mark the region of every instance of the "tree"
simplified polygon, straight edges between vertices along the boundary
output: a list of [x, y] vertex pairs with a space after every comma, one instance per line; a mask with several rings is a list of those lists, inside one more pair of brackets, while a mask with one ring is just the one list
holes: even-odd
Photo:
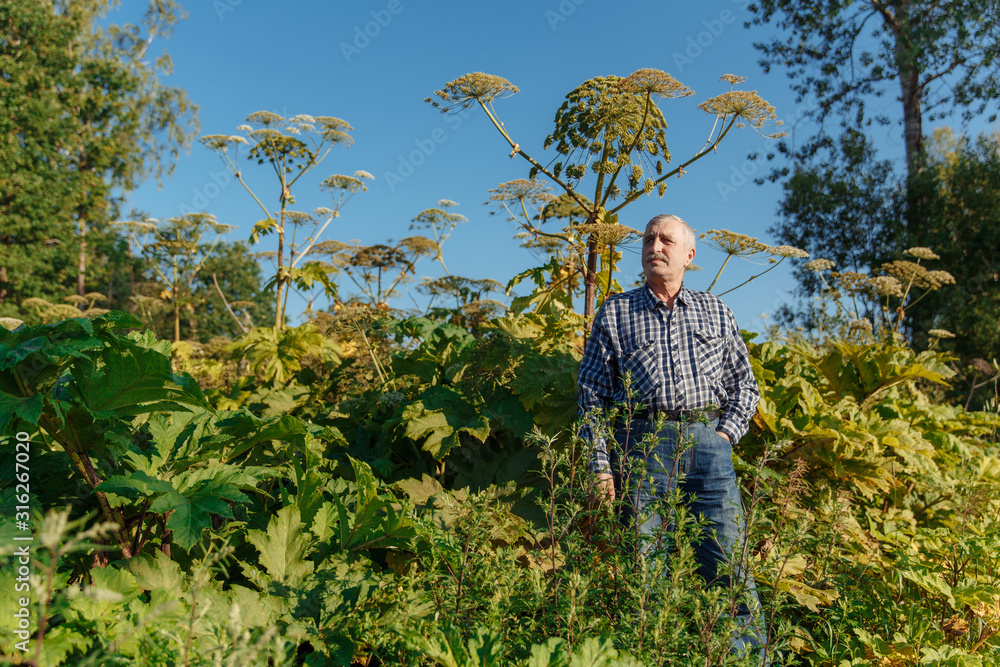
[[[815, 107], [806, 115], [820, 126], [818, 133], [796, 146], [783, 142], [777, 150], [791, 159], [791, 164], [771, 172], [771, 180], [785, 179], [785, 195], [779, 210], [783, 220], [774, 229], [782, 240], [836, 262], [838, 270], [877, 272], [887, 258], [907, 247], [934, 245], [921, 240], [935, 215], [932, 191], [924, 182], [927, 160], [923, 124], [960, 108], [966, 119], [989, 112], [990, 121], [996, 118], [992, 105], [1000, 90], [1000, 2], [967, 0], [856, 0], [785, 2], [778, 0], [758, 0], [747, 7], [754, 15], [752, 25], [774, 24], [779, 35], [757, 45], [765, 71], [783, 66], [799, 101]], [[877, 159], [869, 133], [873, 125], [901, 125], [905, 148], [905, 173], [895, 176], [888, 162]], [[805, 294], [817, 294], [821, 288], [813, 273], [799, 272]], [[894, 94], [899, 107], [871, 112], [873, 101]]]
[[[865, 135], [856, 130], [848, 130], [836, 140], [826, 138], [812, 161], [796, 165], [783, 185], [784, 195], [779, 205], [780, 221], [768, 231], [782, 242], [807, 251], [811, 257], [831, 260], [838, 271], [866, 271], [881, 264], [902, 251], [900, 235], [905, 187], [889, 160], [878, 160], [874, 148]], [[821, 285], [816, 273], [798, 265], [796, 274], [802, 296], [819, 292]]]
[[118, 198], [153, 173], [159, 178], [171, 170], [174, 156], [188, 144], [193, 133], [195, 108], [181, 90], [161, 85], [159, 76], [170, 72], [170, 61], [165, 55], [150, 62], [145, 57], [155, 36], [168, 36], [181, 11], [173, 0], [151, 0], [142, 24], [100, 27], [99, 23], [117, 3], [106, 0], [58, 0], [40, 3], [32, 0], [5, 0], [0, 8], [4, 39], [0, 41], [0, 100], [4, 109], [0, 130], [8, 140], [0, 147], [0, 219], [4, 230], [0, 239], [0, 303], [7, 312], [30, 296], [60, 297], [73, 288], [79, 295], [95, 289], [110, 291], [93, 265], [97, 253], [110, 253], [97, 264], [127, 267], [129, 263], [121, 242], [107, 239], [107, 222], [117, 217]]
[[964, 359], [1000, 359], [1000, 225], [1000, 134], [983, 135], [974, 141], [955, 136], [949, 129], [935, 132], [929, 152], [928, 169], [924, 180], [930, 212], [927, 226], [912, 233], [923, 245], [932, 248], [941, 258], [940, 264], [955, 276], [956, 285], [928, 295], [921, 308], [911, 311], [911, 325], [916, 336], [923, 341], [932, 329], [944, 329], [956, 334], [955, 338], [942, 341], [942, 346]]
[[[445, 113], [456, 113], [478, 104], [511, 147], [511, 157], [520, 155], [531, 165], [529, 180], [541, 173], [587, 212], [585, 225], [570, 234], [581, 239], [587, 249], [585, 264], [581, 267], [584, 277], [584, 324], [588, 331], [597, 303], [599, 274], [609, 276], [603, 294], [612, 288], [615, 254], [614, 246], [635, 229], [617, 228], [617, 212], [641, 196], [656, 192], [662, 197], [667, 188], [666, 179], [684, 174], [684, 168], [713, 151], [733, 127], [747, 124], [760, 131], [775, 118], [774, 108], [754, 92], [733, 89], [746, 79], [728, 74], [721, 78], [730, 84], [729, 91], [700, 103], [698, 107], [717, 118], [702, 149], [670, 171], [665, 166], [671, 159], [665, 136], [666, 120], [659, 105], [662, 100], [690, 96], [694, 92], [667, 73], [653, 69], [640, 69], [627, 77], [603, 76], [588, 80], [569, 93], [556, 114], [554, 132], [546, 138], [542, 149], [555, 148], [556, 155], [546, 166], [527, 153], [507, 131], [494, 108], [494, 102], [519, 92], [516, 86], [501, 77], [482, 73], [467, 74], [447, 84], [427, 101]], [[592, 201], [577, 190], [591, 171], [595, 176]]]
[[[758, 0], [747, 7], [755, 16], [751, 23], [757, 25], [773, 23], [781, 32], [769, 42], [755, 44], [762, 54], [761, 64], [766, 73], [775, 65], [784, 67], [800, 102], [815, 102], [814, 119], [822, 126], [831, 114], [840, 116], [845, 123], [857, 128], [873, 121], [883, 125], [894, 123], [893, 114], [869, 115], [868, 106], [872, 97], [879, 98], [897, 89], [908, 165], [915, 166], [924, 152], [923, 122], [925, 115], [931, 120], [949, 113], [953, 107], [961, 107], [967, 117], [987, 111], [1000, 91], [1000, 33], [1000, 4], [994, 0], [804, 0], [793, 4], [783, 0]], [[991, 122], [996, 118], [995, 112], [989, 113]]]

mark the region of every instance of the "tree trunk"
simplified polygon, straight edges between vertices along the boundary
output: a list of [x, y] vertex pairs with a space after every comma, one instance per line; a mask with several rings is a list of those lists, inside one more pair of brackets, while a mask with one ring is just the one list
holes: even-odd
[[173, 304], [174, 326], [174, 342], [178, 342], [181, 340], [180, 335], [180, 309], [178, 301], [178, 291], [175, 285], [173, 293]]
[[78, 210], [80, 234], [80, 241], [78, 262], [77, 285], [77, 292], [80, 297], [86, 294], [86, 272], [87, 264], [86, 219], [83, 210]]
[[889, 25], [894, 35], [895, 43], [895, 51], [901, 89], [901, 100], [903, 105], [904, 139], [908, 170], [912, 170], [918, 163], [924, 151], [922, 131], [922, 96], [923, 88], [920, 82], [920, 65], [913, 45], [908, 41], [910, 0], [902, 0], [896, 8], [895, 21]]
[[188, 314], [187, 318], [188, 322], [189, 331], [188, 340], [197, 340], [197, 317], [195, 304], [192, 302], [186, 305], [186, 309]]
[[584, 326], [585, 330], [585, 338], [589, 336], [596, 309], [596, 286], [597, 264], [598, 253], [596, 243], [592, 241], [588, 244], [587, 267], [586, 273], [584, 314], [585, 322]]
[[920, 80], [921, 70], [916, 47], [913, 42], [913, 29], [910, 23], [911, 0], [899, 0], [891, 13], [883, 8], [882, 13], [885, 23], [893, 35], [895, 55], [900, 87], [900, 98], [903, 108], [903, 135], [905, 148], [907, 181], [906, 210], [902, 219], [903, 229], [899, 230], [898, 239], [902, 247], [909, 245], [910, 230], [921, 229], [927, 200], [921, 193], [918, 177], [922, 169], [924, 150], [922, 127], [922, 101], [923, 85]]

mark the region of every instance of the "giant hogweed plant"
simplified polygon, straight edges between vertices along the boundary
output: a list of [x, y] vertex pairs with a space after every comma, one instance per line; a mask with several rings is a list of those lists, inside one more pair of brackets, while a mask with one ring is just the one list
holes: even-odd
[[[1000, 573], [995, 555], [1000, 486], [996, 414], [970, 412], [936, 401], [933, 386], [946, 384], [954, 375], [947, 355], [933, 350], [915, 351], [889, 333], [886, 342], [833, 339], [817, 345], [806, 341], [749, 343], [762, 394], [751, 432], [736, 451], [742, 458], [775, 441], [776, 467], [791, 466], [801, 469], [806, 490], [795, 513], [810, 535], [798, 543], [812, 579], [836, 591], [835, 601], [821, 617], [800, 616], [797, 644], [799, 653], [811, 664], [922, 664], [987, 665], [998, 656], [997, 621], [992, 611], [1000, 596]], [[857, 588], [859, 577], [870, 583], [864, 590]], [[814, 539], [825, 531], [828, 541]]]
[[[281, 636], [276, 625], [258, 610], [268, 608], [241, 586], [223, 588], [221, 580], [233, 548], [209, 542], [185, 571], [161, 554], [155, 557], [141, 556], [120, 567], [93, 568], [83, 576], [74, 576], [66, 564], [75, 556], [106, 548], [105, 540], [114, 530], [114, 524], [90, 522], [91, 516], [72, 519], [70, 510], [52, 509], [38, 518], [37, 545], [32, 561], [32, 586], [38, 593], [37, 613], [32, 615], [27, 654], [6, 637], [0, 645], [5, 658], [16, 664], [31, 664], [43, 667], [70, 665], [77, 667], [144, 665], [197, 667], [291, 666], [296, 664], [296, 645]], [[0, 579], [13, 586], [11, 569], [5, 567]], [[13, 613], [12, 600], [5, 600], [0, 606]], [[0, 558], [13, 558], [10, 549], [4, 546]]]
[[[301, 178], [315, 169], [327, 158], [333, 147], [352, 144], [351, 126], [343, 120], [328, 116], [299, 115], [289, 118], [268, 111], [259, 111], [250, 115], [235, 135], [208, 135], [201, 138], [202, 144], [218, 153], [226, 168], [244, 187], [261, 209], [265, 217], [254, 225], [250, 237], [252, 244], [271, 233], [277, 237], [276, 249], [266, 254], [275, 261], [276, 272], [266, 287], [275, 289], [276, 309], [274, 327], [280, 330], [285, 327], [288, 298], [293, 289], [310, 290], [315, 283], [322, 284], [330, 298], [336, 296], [336, 286], [330, 277], [335, 268], [321, 261], [306, 261], [331, 222], [340, 215], [343, 207], [354, 195], [367, 189], [364, 181], [373, 178], [368, 172], [357, 171], [351, 176], [335, 174], [323, 180], [319, 187], [330, 192], [331, 206], [319, 206], [311, 212], [295, 210], [293, 189]], [[264, 203], [273, 199], [256, 193], [247, 182], [239, 165], [239, 149], [242, 144], [248, 147], [247, 159], [262, 165], [266, 162], [274, 172], [279, 208], [275, 210]]]
[[[956, 282], [954, 278], [947, 270], [930, 268], [923, 262], [941, 259], [931, 248], [913, 246], [902, 253], [908, 257], [884, 263], [878, 270], [866, 274], [853, 271], [838, 271], [832, 261], [822, 258], [814, 259], [804, 265], [805, 269], [816, 274], [822, 285], [820, 292], [812, 303], [808, 314], [810, 330], [797, 335], [819, 342], [828, 338], [851, 338], [861, 341], [883, 340], [898, 344], [901, 335], [906, 331], [906, 313], [929, 294]], [[926, 333], [929, 339], [955, 337], [954, 333], [941, 329], [932, 329]], [[777, 337], [781, 332], [774, 330], [771, 337]]]
[[[68, 368], [78, 361], [121, 403], [116, 377], [136, 391], [132, 403], [160, 415], [103, 414], [76, 449], [42, 448], [34, 462], [49, 481], [37, 500], [45, 508], [70, 499], [77, 513], [104, 506], [95, 499], [102, 493], [113, 512], [112, 552], [65, 553], [55, 575], [44, 651], [66, 651], [63, 664], [126, 664], [140, 653], [161, 664], [200, 664], [201, 656], [288, 655], [292, 645], [305, 664], [550, 664], [599, 658], [613, 664], [737, 664], [725, 645], [727, 612], [740, 593], [704, 587], [691, 573], [689, 540], [698, 523], [677, 503], [673, 538], [664, 542], [667, 569], [629, 557], [629, 534], [606, 507], [592, 509], [582, 442], [534, 437], [528, 457], [506, 448], [518, 439], [498, 428], [481, 446], [461, 433], [447, 454], [455, 469], [442, 479], [405, 477], [391, 487], [377, 478], [397, 471], [398, 460], [381, 469], [345, 457], [335, 435], [292, 418], [210, 413], [186, 378], [170, 372], [167, 348], [146, 351], [142, 337], [115, 329], [132, 321], [112, 316], [11, 333], [4, 341], [4, 415], [43, 422], [38, 440], [50, 443], [43, 416], [58, 411], [82, 425], [75, 400], [92, 409], [100, 398], [80, 389]], [[935, 352], [918, 354], [869, 345], [815, 350], [750, 342], [764, 398], [754, 434], [737, 448], [751, 529], [738, 558], [754, 570], [777, 660], [785, 664], [990, 664], [998, 649], [997, 482], [996, 420], [940, 405], [920, 389], [931, 373], [943, 374]], [[499, 367], [493, 360], [522, 349], [523, 339], [492, 335], [485, 349], [425, 322], [427, 346], [399, 362], [398, 376], [422, 378], [393, 410], [428, 391], [517, 386], [516, 400], [540, 416], [552, 408], [539, 386], [545, 367], [544, 345]], [[182, 485], [217, 467], [230, 478], [205, 480], [232, 511], [232, 519]], [[94, 489], [72, 463], [82, 449], [108, 485]], [[123, 537], [131, 545], [142, 522], [150, 535], [131, 559], [114, 558]], [[234, 552], [215, 561], [213, 577], [194, 576], [227, 539]], [[395, 428], [381, 432], [385, 440], [403, 445], [407, 440]], [[268, 475], [241, 486], [240, 479], [254, 478], [266, 462]], [[450, 411], [441, 409], [442, 444]], [[493, 484], [499, 479], [517, 479], [513, 488]], [[116, 434], [142, 435], [126, 445]]]
[[[574, 308], [575, 290], [586, 262], [586, 249], [595, 242], [601, 250], [600, 269], [595, 278], [600, 295], [606, 296], [623, 290], [614, 275], [615, 269], [622, 256], [621, 248], [642, 238], [641, 232], [621, 224], [584, 224], [573, 220], [585, 216], [586, 211], [564, 194], [556, 198], [542, 181], [518, 179], [501, 184], [491, 191], [490, 204], [518, 224], [525, 246], [534, 251], [543, 251], [549, 259], [546, 263], [519, 273], [507, 283], [507, 292], [528, 279], [534, 286], [529, 294], [514, 298], [510, 307], [511, 314], [516, 316], [529, 310], [550, 320], [579, 325]], [[754, 237], [722, 229], [712, 229], [700, 235], [702, 242], [724, 254], [724, 258], [706, 291], [712, 292], [732, 258], [736, 257], [748, 263], [766, 267], [719, 294], [723, 296], [749, 284], [781, 265], [787, 259], [806, 259], [809, 255], [805, 251], [786, 245], [771, 246]], [[566, 218], [571, 222], [562, 232], [542, 231], [540, 223], [554, 218]], [[701, 268], [693, 265], [688, 270], [697, 270]]]
[[189, 213], [162, 221], [153, 219], [126, 221], [117, 223], [127, 228], [132, 242], [141, 250], [162, 286], [159, 296], [135, 297], [133, 301], [143, 313], [148, 322], [151, 318], [147, 302], [169, 309], [173, 323], [173, 340], [178, 343], [181, 339], [181, 322], [182, 312], [187, 314], [192, 335], [196, 330], [195, 313], [202, 304], [194, 296], [194, 281], [223, 235], [236, 227], [217, 222], [213, 215], [204, 213]]
[[[38, 613], [32, 616], [32, 653], [24, 657], [40, 665], [304, 665], [350, 664], [357, 654], [367, 663], [374, 645], [392, 628], [404, 625], [409, 613], [419, 612], [421, 600], [403, 589], [400, 579], [371, 560], [373, 555], [406, 548], [413, 536], [413, 511], [408, 502], [377, 482], [367, 464], [347, 459], [351, 480], [329, 474], [317, 453], [307, 454], [303, 465], [288, 475], [292, 484], [277, 491], [268, 503], [224, 538], [206, 533], [190, 551], [190, 560], [181, 563], [156, 550], [81, 573], [68, 561], [75, 554], [102, 549], [101, 538], [116, 529], [113, 523], [90, 523], [90, 515], [70, 520], [70, 510], [51, 510], [38, 524], [39, 549], [35, 552], [33, 586], [39, 593]], [[4, 567], [0, 580], [13, 585], [13, 569]], [[14, 642], [4, 638], [0, 649], [9, 655]], [[11, 557], [12, 548], [4, 547], [0, 556]], [[383, 655], [392, 655], [391, 643]]]
[[[615, 248], [622, 236], [606, 226], [618, 225], [618, 212], [641, 196], [656, 192], [663, 197], [669, 178], [682, 176], [692, 163], [716, 151], [723, 138], [734, 128], [746, 125], [767, 134], [776, 123], [774, 108], [754, 92], [734, 89], [746, 79], [728, 74], [721, 78], [730, 84], [730, 90], [701, 103], [698, 107], [716, 118], [701, 149], [674, 169], [666, 168], [672, 158], [665, 137], [666, 120], [660, 105], [664, 100], [693, 95], [693, 91], [667, 73], [650, 68], [638, 70], [627, 77], [609, 76], [591, 78], [570, 92], [555, 116], [555, 130], [544, 140], [543, 151], [554, 146], [556, 154], [546, 164], [531, 156], [508, 132], [493, 104], [518, 92], [518, 87], [499, 76], [472, 72], [450, 82], [426, 100], [445, 113], [459, 113], [478, 104], [511, 147], [511, 158], [519, 155], [531, 165], [529, 180], [541, 174], [586, 213], [585, 224], [566, 233], [565, 242], [586, 244], [586, 262], [579, 268], [584, 278], [584, 316], [587, 328], [598, 304], [599, 259], [605, 263], [603, 270], [613, 278]], [[522, 223], [525, 231], [536, 237], [544, 234], [529, 217]], [[581, 187], [590, 172], [595, 174], [589, 199]]]
[[[234, 509], [250, 503], [257, 486], [281, 473], [285, 446], [308, 448], [320, 432], [292, 417], [258, 418], [246, 411], [216, 412], [192, 377], [172, 371], [170, 343], [156, 340], [148, 332], [126, 331], [141, 324], [123, 313], [110, 313], [96, 318], [67, 320], [51, 326], [23, 327], [14, 332], [0, 331], [0, 426], [31, 431], [37, 436], [36, 473], [63, 483], [50, 486], [35, 482], [36, 498], [45, 507], [74, 503], [81, 509], [97, 509], [114, 528], [110, 533], [118, 557], [127, 559], [155, 547], [169, 556], [173, 545], [188, 553], [205, 529], [214, 530], [235, 518]], [[96, 553], [99, 563], [107, 559]], [[324, 437], [335, 438], [331, 430]]]

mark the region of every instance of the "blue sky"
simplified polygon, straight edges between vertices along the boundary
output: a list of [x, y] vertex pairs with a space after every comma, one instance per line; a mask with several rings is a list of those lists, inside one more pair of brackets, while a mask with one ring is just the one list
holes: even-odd
[[[715, 119], [697, 108], [698, 103], [729, 88], [719, 77], [728, 73], [749, 77], [743, 88], [757, 90], [789, 125], [806, 110], [796, 105], [782, 72], [761, 73], [752, 41], [767, 39], [769, 28], [744, 29], [748, 0], [676, 3], [650, 1], [553, 0], [489, 3], [380, 0], [353, 3], [313, 0], [203, 0], [184, 4], [189, 14], [168, 41], [157, 41], [153, 49], [166, 48], [175, 63], [168, 84], [182, 87], [200, 108], [201, 134], [232, 134], [253, 111], [336, 116], [353, 125], [354, 146], [334, 149], [313, 180], [298, 187], [296, 209], [308, 211], [331, 202], [315, 185], [329, 174], [366, 170], [375, 177], [328, 228], [324, 238], [373, 244], [408, 236], [411, 218], [443, 198], [460, 203], [455, 211], [469, 218], [444, 245], [444, 258], [452, 274], [507, 282], [515, 274], [538, 263], [512, 236], [516, 229], [484, 206], [489, 189], [506, 180], [527, 177], [529, 165], [521, 158], [511, 159], [509, 147], [482, 112], [476, 109], [464, 117], [445, 117], [423, 100], [463, 73], [481, 71], [502, 76], [518, 86], [521, 92], [495, 105], [504, 125], [523, 149], [545, 163], [541, 144], [553, 128], [553, 116], [567, 93], [591, 76], [626, 75], [642, 67], [665, 70], [695, 91], [695, 96], [662, 103], [674, 165], [701, 149]], [[765, 231], [773, 224], [781, 187], [753, 183], [768, 167], [746, 161], [748, 153], [767, 150], [767, 139], [748, 129], [731, 132], [715, 154], [696, 162], [682, 178], [671, 180], [664, 198], [646, 197], [624, 209], [620, 221], [639, 229], [656, 213], [676, 213], [701, 232], [721, 227], [777, 243]], [[246, 239], [261, 211], [210, 150], [197, 144], [177, 162], [175, 174], [159, 190], [153, 182], [132, 193], [127, 204], [162, 219], [193, 209], [213, 213], [219, 221], [239, 227], [227, 239]], [[784, 266], [726, 297], [742, 327], [762, 332], [767, 315], [792, 298], [793, 280]], [[245, 162], [242, 174], [268, 204], [277, 206], [279, 192], [268, 169]], [[688, 275], [687, 286], [704, 290], [725, 257], [701, 243], [696, 263], [706, 270]], [[738, 284], [762, 268], [731, 261], [715, 292]], [[637, 245], [627, 249], [619, 280], [628, 286], [640, 271]], [[420, 275], [441, 276], [440, 267], [425, 259], [418, 267]], [[884, 140], [890, 150], [903, 148], [893, 129]], [[813, 128], [800, 121], [795, 132], [810, 134]], [[352, 287], [346, 279], [340, 282], [347, 295]]]

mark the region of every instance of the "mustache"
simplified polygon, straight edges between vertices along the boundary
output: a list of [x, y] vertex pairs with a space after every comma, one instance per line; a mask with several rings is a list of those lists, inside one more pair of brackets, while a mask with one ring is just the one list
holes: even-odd
[[652, 260], [657, 259], [664, 261], [669, 261], [667, 256], [665, 254], [653, 251], [647, 254], [645, 258], [647, 262]]

